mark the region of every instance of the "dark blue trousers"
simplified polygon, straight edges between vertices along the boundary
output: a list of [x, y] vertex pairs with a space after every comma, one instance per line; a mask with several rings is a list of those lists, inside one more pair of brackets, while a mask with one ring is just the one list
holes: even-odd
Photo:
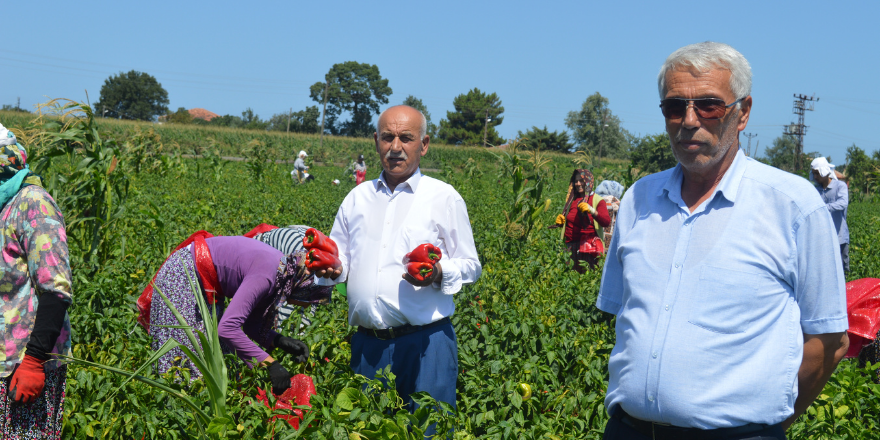
[[437, 400], [456, 406], [456, 385], [458, 370], [457, 340], [451, 323], [447, 322], [436, 326], [394, 339], [382, 340], [370, 335], [358, 332], [351, 339], [352, 358], [351, 367], [355, 372], [371, 379], [375, 378], [377, 371], [382, 370], [389, 364], [396, 377], [395, 383], [397, 391], [412, 413], [417, 407], [409, 395], [415, 392], [427, 392]]

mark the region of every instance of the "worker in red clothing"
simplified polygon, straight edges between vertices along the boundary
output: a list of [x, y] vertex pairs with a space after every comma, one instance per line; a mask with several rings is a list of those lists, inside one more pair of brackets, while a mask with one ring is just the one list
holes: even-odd
[[604, 246], [601, 238], [602, 234], [602, 228], [610, 225], [610, 217], [605, 200], [592, 192], [593, 176], [588, 169], [575, 169], [571, 177], [569, 189], [563, 213], [558, 215], [555, 222], [557, 226], [564, 226], [563, 238], [566, 246], [571, 252], [571, 257], [573, 261], [573, 269], [579, 273], [584, 273], [586, 269], [579, 263], [585, 260], [592, 269], [596, 266], [599, 256], [604, 253]]

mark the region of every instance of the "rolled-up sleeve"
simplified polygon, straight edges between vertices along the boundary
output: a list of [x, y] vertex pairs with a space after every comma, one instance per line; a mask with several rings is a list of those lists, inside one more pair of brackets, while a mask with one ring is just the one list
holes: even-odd
[[797, 250], [796, 261], [796, 275], [795, 298], [801, 313], [801, 323], [802, 331], [807, 334], [821, 334], [842, 332], [848, 329], [846, 306], [845, 282], [837, 236], [828, 209], [818, 208], [809, 213], [796, 225], [795, 236]]
[[442, 293], [449, 295], [454, 294], [461, 290], [463, 284], [473, 283], [480, 277], [482, 268], [477, 255], [472, 229], [464, 200], [458, 197], [449, 207], [447, 221], [441, 227], [441, 234], [447, 253], [442, 259], [440, 263], [443, 273], [440, 288]]

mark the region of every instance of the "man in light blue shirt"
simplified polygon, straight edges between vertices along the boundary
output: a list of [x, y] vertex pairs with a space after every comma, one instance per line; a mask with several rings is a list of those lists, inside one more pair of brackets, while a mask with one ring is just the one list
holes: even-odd
[[845, 272], [849, 272], [849, 258], [848, 253], [849, 233], [846, 220], [848, 205], [848, 186], [838, 179], [834, 170], [834, 165], [830, 164], [825, 157], [818, 157], [811, 162], [811, 178], [816, 184], [817, 189], [831, 215], [838, 238], [843, 268]]
[[738, 148], [739, 132], [746, 128], [752, 106], [750, 65], [741, 54], [728, 45], [708, 42], [684, 47], [669, 56], [658, 77], [662, 109], [673, 152], [679, 163], [675, 168], [642, 178], [623, 196], [616, 229], [608, 252], [597, 307], [617, 315], [615, 345], [609, 361], [610, 379], [605, 403], [612, 417], [605, 430], [605, 439], [674, 438], [785, 439], [784, 430], [812, 403], [847, 350], [845, 292], [836, 235], [828, 210], [808, 181], [746, 157]]

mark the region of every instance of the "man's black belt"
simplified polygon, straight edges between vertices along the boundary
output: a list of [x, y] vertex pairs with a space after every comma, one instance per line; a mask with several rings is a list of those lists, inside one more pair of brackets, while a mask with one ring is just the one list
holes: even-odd
[[755, 433], [771, 428], [771, 425], [752, 423], [736, 427], [711, 429], [707, 430], [696, 428], [679, 427], [661, 423], [646, 421], [634, 418], [618, 407], [613, 416], [619, 418], [620, 421], [642, 434], [653, 439], [701, 440], [718, 439]]
[[377, 338], [383, 340], [387, 340], [397, 338], [439, 325], [450, 322], [449, 316], [442, 319], [425, 325], [417, 326], [406, 324], [401, 326], [377, 330], [359, 326], [357, 331]]

